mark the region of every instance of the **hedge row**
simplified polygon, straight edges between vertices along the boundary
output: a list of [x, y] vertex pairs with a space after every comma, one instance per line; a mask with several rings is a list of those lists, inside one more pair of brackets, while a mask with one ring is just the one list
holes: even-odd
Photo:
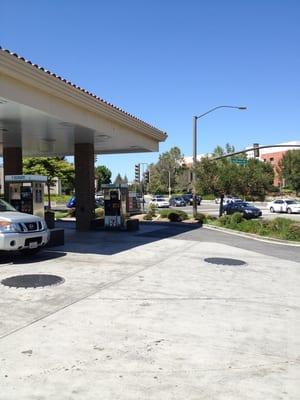
[[231, 215], [224, 215], [215, 222], [216, 225], [240, 231], [250, 233], [254, 233], [263, 236], [267, 236], [276, 238], [296, 241], [300, 241], [300, 223], [296, 222], [293, 220], [285, 218], [277, 218], [270, 220], [266, 220], [258, 219], [248, 220], [244, 219], [241, 213], [235, 213]]

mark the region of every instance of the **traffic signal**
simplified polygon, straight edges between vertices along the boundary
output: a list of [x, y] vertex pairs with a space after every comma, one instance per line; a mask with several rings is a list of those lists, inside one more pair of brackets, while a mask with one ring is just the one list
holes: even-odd
[[135, 164], [135, 182], [139, 183], [140, 181], [140, 164]]
[[258, 158], [260, 154], [259, 151], [259, 145], [258, 143], [254, 143], [253, 145], [254, 151], [254, 157]]
[[144, 174], [144, 183], [147, 184], [149, 183], [150, 174], [149, 171], [145, 171]]

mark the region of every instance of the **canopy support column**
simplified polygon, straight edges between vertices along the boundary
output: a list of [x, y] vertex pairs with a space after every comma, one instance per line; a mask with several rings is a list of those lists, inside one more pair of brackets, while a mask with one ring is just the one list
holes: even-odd
[[95, 205], [95, 193], [94, 170], [94, 145], [91, 143], [75, 143], [75, 184], [76, 206], [76, 229], [79, 231], [88, 231], [91, 226], [91, 222], [95, 217], [95, 213], [94, 209]]

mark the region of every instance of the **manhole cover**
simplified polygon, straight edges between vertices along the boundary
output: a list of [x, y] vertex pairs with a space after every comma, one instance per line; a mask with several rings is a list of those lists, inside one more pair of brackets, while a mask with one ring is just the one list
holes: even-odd
[[244, 265], [247, 263], [241, 260], [229, 258], [221, 258], [217, 257], [213, 258], [213, 257], [211, 258], [205, 258], [204, 261], [208, 262], [208, 263], [220, 265], [239, 266]]
[[17, 288], [35, 288], [40, 287], [51, 286], [60, 284], [64, 282], [63, 278], [55, 275], [43, 274], [29, 274], [27, 275], [20, 275], [7, 278], [2, 280], [1, 283], [6, 286]]

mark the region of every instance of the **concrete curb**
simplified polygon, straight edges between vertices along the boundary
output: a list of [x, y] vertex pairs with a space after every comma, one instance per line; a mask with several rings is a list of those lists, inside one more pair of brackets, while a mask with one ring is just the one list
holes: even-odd
[[254, 234], [241, 232], [233, 230], [228, 228], [218, 227], [211, 225], [206, 224], [202, 227], [208, 229], [215, 230], [237, 236], [248, 238], [255, 240], [272, 244], [277, 244], [286, 246], [299, 247], [300, 247], [300, 243], [296, 242], [271, 238], [266, 237]]
[[201, 228], [203, 225], [198, 222], [199, 221], [187, 222], [183, 222], [185, 221], [179, 222], [172, 222], [165, 220], [154, 220], [150, 221], [144, 220], [140, 220], [140, 224], [150, 225], [150, 224], [154, 225], [171, 226], [182, 226], [180, 227], [187, 226], [191, 226], [197, 228]]

